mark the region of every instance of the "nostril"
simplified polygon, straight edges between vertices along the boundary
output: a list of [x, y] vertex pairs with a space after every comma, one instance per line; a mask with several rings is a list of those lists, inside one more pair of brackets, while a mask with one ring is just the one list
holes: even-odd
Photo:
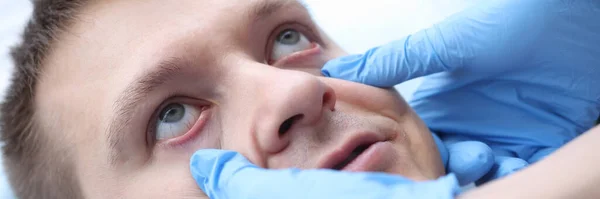
[[290, 130], [294, 123], [299, 120], [302, 119], [303, 115], [304, 114], [298, 114], [284, 121], [281, 125], [279, 129], [279, 136], [281, 136], [283, 135]]
[[335, 103], [336, 99], [335, 98], [335, 94], [332, 92], [325, 92], [322, 98], [322, 102], [323, 106], [327, 107], [329, 110], [334, 111], [335, 111]]

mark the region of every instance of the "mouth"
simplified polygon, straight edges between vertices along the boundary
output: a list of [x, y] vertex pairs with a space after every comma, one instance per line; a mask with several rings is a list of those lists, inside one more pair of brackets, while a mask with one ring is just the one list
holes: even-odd
[[364, 144], [366, 145], [361, 145], [354, 149], [347, 158], [335, 165], [332, 169], [335, 170], [341, 170], [345, 168], [347, 166], [363, 153], [371, 144]]
[[377, 164], [388, 154], [386, 151], [390, 150], [389, 146], [391, 143], [386, 141], [385, 139], [374, 134], [361, 134], [353, 137], [347, 141], [340, 147], [335, 150], [324, 158], [320, 167], [319, 168], [347, 171], [374, 171], [375, 167], [380, 167], [382, 166]]

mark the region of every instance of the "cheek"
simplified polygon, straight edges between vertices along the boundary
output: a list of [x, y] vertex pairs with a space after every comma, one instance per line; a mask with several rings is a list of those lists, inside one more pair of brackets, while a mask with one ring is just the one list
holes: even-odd
[[[235, 101], [229, 101], [223, 104], [217, 118], [219, 120], [222, 131], [219, 144], [220, 144], [220, 149], [237, 151], [247, 158], [253, 163], [259, 166], [264, 167], [263, 157], [258, 152], [256, 140], [254, 133], [255, 126], [253, 124], [254, 119], [261, 117], [253, 114], [258, 112], [252, 109], [251, 100], [233, 100]], [[250, 99], [254, 98], [246, 98]]]
[[146, 169], [136, 178], [127, 178], [128, 185], [123, 192], [128, 195], [122, 198], [202, 198], [207, 198], [206, 196], [196, 184], [189, 171], [190, 170], [187, 162], [184, 164], [177, 162], [156, 164]]
[[412, 157], [423, 175], [429, 179], [434, 179], [444, 174], [443, 162], [441, 161], [441, 157], [429, 130], [422, 120], [420, 119], [414, 111], [410, 110], [401, 123], [407, 135], [407, 137], [410, 141], [408, 146], [409, 150], [413, 153]]
[[319, 77], [323, 76], [321, 72], [321, 67], [316, 67], [312, 68], [303, 68], [293, 69], [295, 70], [305, 72], [315, 76]]
[[[422, 121], [395, 90], [389, 89], [382, 89], [351, 82], [323, 77], [323, 81], [335, 89], [339, 107], [344, 108], [346, 104], [351, 109], [359, 109], [363, 111], [369, 112], [374, 115], [379, 115], [393, 120], [392, 125], [398, 130], [399, 138], [397, 147], [399, 151], [403, 152], [403, 157], [409, 161], [399, 162], [398, 165], [405, 165], [405, 167], [399, 166], [395, 173], [405, 174], [409, 174], [416, 179], [432, 179], [443, 174], [443, 168], [439, 154], [428, 129]], [[380, 119], [383, 125], [390, 125], [386, 119]]]

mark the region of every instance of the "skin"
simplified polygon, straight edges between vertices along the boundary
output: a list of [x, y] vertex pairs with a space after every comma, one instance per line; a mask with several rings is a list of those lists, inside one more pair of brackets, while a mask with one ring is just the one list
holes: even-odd
[[[86, 7], [72, 28], [64, 33], [44, 64], [45, 70], [36, 89], [38, 114], [52, 138], [52, 142], [69, 147], [72, 153], [78, 178], [86, 198], [205, 198], [189, 173], [189, 158], [198, 149], [213, 148], [239, 151], [254, 163], [264, 168], [321, 168], [333, 153], [358, 136], [367, 134], [392, 144], [384, 157], [367, 170], [398, 174], [416, 180], [434, 179], [444, 174], [440, 157], [429, 131], [396, 91], [376, 88], [341, 80], [320, 77], [320, 68], [326, 61], [345, 54], [315, 26], [305, 8], [294, 1], [284, 1], [283, 8], [260, 20], [254, 20], [253, 12], [256, 5], [277, 0], [231, 1], [209, 0], [202, 1], [186, 0], [170, 3], [160, 0], [139, 1], [123, 0], [119, 1], [96, 1]], [[267, 59], [275, 38], [285, 28], [295, 28], [322, 47], [303, 51], [303, 55], [274, 60]], [[126, 114], [117, 111], [125, 96], [133, 94], [131, 85], [149, 72], [157, 70], [160, 64], [167, 61], [173, 77], [161, 83]], [[184, 130], [171, 133], [175, 136], [164, 139], [155, 139], [158, 114], [168, 105], [173, 103], [187, 104], [199, 113], [183, 125], [171, 128]], [[285, 121], [296, 115], [302, 115], [283, 134], [278, 131]], [[120, 129], [112, 127], [126, 121]], [[117, 145], [112, 143], [115, 139], [120, 140]]]

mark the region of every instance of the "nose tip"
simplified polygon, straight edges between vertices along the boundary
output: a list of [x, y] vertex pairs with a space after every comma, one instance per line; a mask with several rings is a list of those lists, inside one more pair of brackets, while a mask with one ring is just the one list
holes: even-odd
[[263, 101], [264, 119], [262, 122], [266, 128], [258, 130], [259, 146], [266, 152], [271, 153], [275, 153], [280, 151], [287, 147], [294, 137], [293, 135], [301, 129], [304, 132], [314, 132], [311, 129], [321, 121], [325, 112], [335, 110], [336, 96], [334, 91], [331, 87], [319, 80], [313, 76], [310, 77], [291, 79], [271, 88], [271, 91], [268, 98]]
[[298, 108], [297, 114], [284, 121], [281, 126], [279, 132], [279, 136], [285, 135], [290, 128], [295, 124], [300, 124], [309, 125], [319, 121], [322, 118], [324, 111], [334, 111], [335, 109], [336, 97], [334, 91], [330, 87], [326, 86], [324, 91], [321, 97], [320, 101], [311, 101], [308, 99], [307, 103], [315, 103], [312, 105], [306, 105], [306, 108]]

